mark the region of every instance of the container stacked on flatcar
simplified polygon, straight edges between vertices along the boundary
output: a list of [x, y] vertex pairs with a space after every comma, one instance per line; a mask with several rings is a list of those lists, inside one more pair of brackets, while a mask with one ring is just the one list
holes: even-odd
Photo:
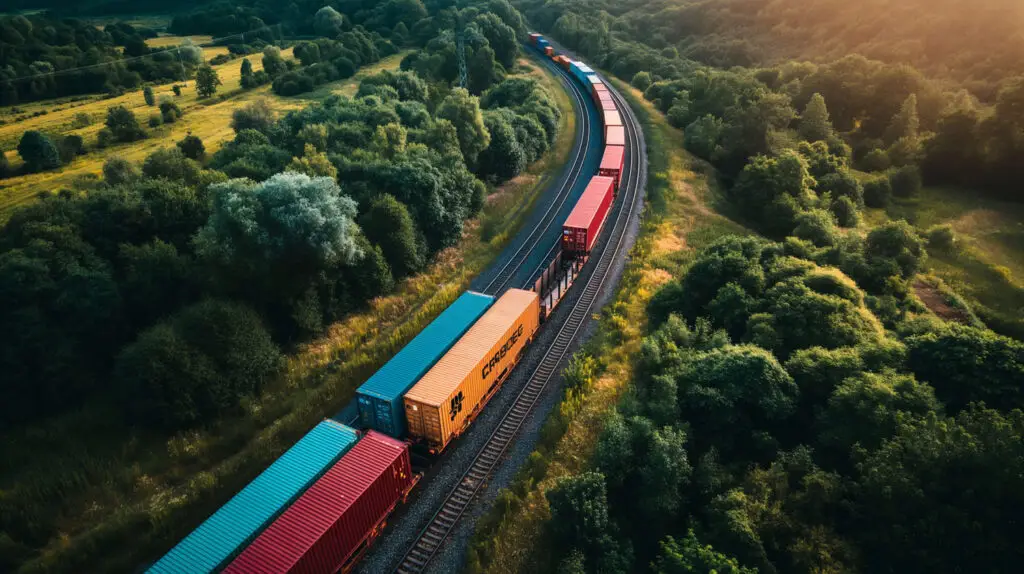
[[403, 396], [456, 342], [493, 303], [495, 297], [466, 291], [390, 360], [365, 382], [356, 392], [357, 403], [362, 427], [372, 429], [397, 438], [404, 437], [406, 429]]
[[418, 478], [412, 473], [408, 445], [371, 430], [224, 570], [225, 574], [276, 574], [280, 573], [329, 574], [347, 570], [382, 529], [387, 517], [413, 486]]
[[323, 473], [358, 441], [356, 430], [327, 419], [316, 426], [255, 479], [177, 545], [147, 571], [152, 574], [210, 573], [216, 570], [262, 530], [272, 519], [283, 511]]
[[613, 178], [613, 188], [616, 192], [619, 188], [621, 175], [624, 163], [625, 147], [618, 145], [606, 145], [600, 166], [599, 165], [598, 175]]
[[538, 293], [511, 288], [495, 302], [437, 364], [405, 394], [405, 408], [409, 435], [425, 441], [432, 450], [440, 451], [467, 427], [502, 383], [518, 361], [523, 350], [539, 327], [540, 312]]
[[562, 244], [563, 254], [573, 257], [588, 255], [595, 244], [613, 201], [615, 180], [611, 177], [599, 176], [594, 176], [563, 225]]
[[587, 77], [595, 74], [593, 70], [590, 67], [583, 63], [578, 61], [571, 61], [569, 69], [570, 73], [574, 76], [581, 86], [585, 87], [588, 91], [592, 90], [589, 78]]
[[607, 126], [605, 129], [605, 145], [612, 145], [625, 146], [625, 133], [624, 126]]

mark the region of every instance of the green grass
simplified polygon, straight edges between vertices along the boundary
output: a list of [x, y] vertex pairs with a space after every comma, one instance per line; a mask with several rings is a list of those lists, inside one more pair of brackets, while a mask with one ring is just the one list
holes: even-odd
[[[333, 325], [323, 337], [292, 353], [281, 376], [269, 384], [260, 397], [247, 401], [239, 414], [225, 417], [209, 428], [167, 437], [123, 427], [115, 408], [100, 402], [85, 405], [78, 411], [0, 437], [0, 457], [6, 462], [0, 470], [0, 513], [13, 524], [31, 524], [31, 534], [46, 544], [41, 552], [22, 555], [20, 549], [0, 545], [0, 559], [26, 561], [18, 572], [129, 572], [168, 549], [244, 485], [321, 418], [335, 413], [352, 398], [356, 387], [468, 287], [472, 278], [489, 264], [521, 226], [528, 208], [544, 190], [545, 174], [567, 161], [573, 141], [571, 108], [565, 95], [558, 99], [563, 110], [562, 131], [552, 152], [530, 167], [527, 174], [494, 191], [479, 219], [469, 222], [461, 244], [439, 254], [428, 270], [401, 283], [394, 294], [371, 301], [368, 308]], [[480, 220], [501, 219], [495, 233], [485, 239]], [[544, 75], [544, 80], [554, 89], [554, 79]]]
[[557, 567], [549, 558], [556, 554], [544, 532], [550, 515], [544, 494], [560, 478], [586, 469], [604, 421], [632, 379], [632, 361], [647, 327], [646, 306], [653, 294], [671, 277], [683, 273], [703, 247], [723, 236], [751, 232], [718, 212], [717, 206], [722, 205], [722, 190], [713, 177], [711, 167], [685, 152], [681, 132], [673, 127], [636, 91], [616, 81], [642, 124], [647, 145], [649, 164], [646, 206], [641, 231], [613, 300], [601, 311], [597, 333], [580, 352], [599, 358], [600, 376], [589, 393], [569, 397], [547, 418], [531, 460], [517, 473], [510, 489], [501, 492], [495, 505], [479, 520], [471, 545], [466, 570], [472, 573], [554, 572]]
[[905, 219], [922, 230], [938, 224], [950, 224], [958, 237], [959, 248], [950, 254], [931, 250], [926, 267], [966, 300], [983, 322], [997, 332], [1024, 339], [1024, 205], [993, 199], [977, 191], [951, 188], [925, 188], [915, 198], [898, 198], [885, 210], [869, 210], [866, 220], [871, 226], [893, 219]]

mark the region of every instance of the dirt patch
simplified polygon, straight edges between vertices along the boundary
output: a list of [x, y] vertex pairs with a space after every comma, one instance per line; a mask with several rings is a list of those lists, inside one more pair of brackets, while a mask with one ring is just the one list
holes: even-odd
[[933, 285], [929, 284], [919, 278], [914, 281], [913, 286], [915, 293], [928, 309], [941, 318], [948, 321], [953, 321], [965, 324], [971, 324], [971, 320], [968, 314], [964, 310], [951, 306], [944, 295]]

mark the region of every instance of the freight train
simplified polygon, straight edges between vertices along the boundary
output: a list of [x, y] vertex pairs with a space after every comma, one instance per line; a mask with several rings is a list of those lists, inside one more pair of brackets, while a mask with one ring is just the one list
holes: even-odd
[[388, 516], [407, 496], [421, 476], [412, 469], [410, 447], [420, 445], [431, 453], [440, 453], [469, 426], [510, 375], [540, 327], [591, 252], [606, 221], [620, 183], [625, 154], [625, 133], [618, 107], [604, 83], [588, 65], [554, 53], [554, 47], [540, 34], [530, 33], [529, 45], [567, 71], [591, 96], [603, 122], [604, 148], [600, 166], [562, 226], [561, 251], [532, 291], [511, 288], [498, 297], [466, 291], [355, 392], [360, 431], [330, 419], [321, 422], [222, 507], [146, 571], [153, 574], [189, 574], [215, 572], [239, 574], [300, 572], [330, 574], [349, 571], [385, 526]]

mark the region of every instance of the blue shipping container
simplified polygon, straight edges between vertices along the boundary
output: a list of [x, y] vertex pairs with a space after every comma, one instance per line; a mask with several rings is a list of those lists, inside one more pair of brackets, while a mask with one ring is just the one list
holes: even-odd
[[462, 336], [493, 303], [494, 297], [466, 291], [357, 390], [357, 402], [362, 426], [398, 438], [404, 436], [406, 431], [403, 396]]
[[573, 61], [570, 65], [570, 70], [573, 75], [582, 86], [589, 90], [591, 86], [587, 76], [595, 74], [595, 73], [590, 67], [583, 63], [578, 61]]
[[198, 574], [214, 572], [253, 539], [347, 451], [358, 439], [357, 431], [333, 421], [325, 420], [316, 426], [255, 479], [177, 545], [146, 572], [154, 574]]

